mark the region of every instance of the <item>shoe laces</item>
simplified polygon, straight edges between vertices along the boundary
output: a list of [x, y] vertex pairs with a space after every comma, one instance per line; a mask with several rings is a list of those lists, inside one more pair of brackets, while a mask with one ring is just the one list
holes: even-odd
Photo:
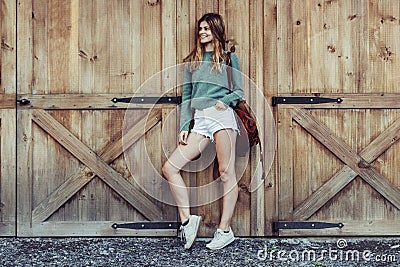
[[222, 236], [222, 231], [217, 230], [214, 234], [214, 238], [215, 240], [219, 240]]

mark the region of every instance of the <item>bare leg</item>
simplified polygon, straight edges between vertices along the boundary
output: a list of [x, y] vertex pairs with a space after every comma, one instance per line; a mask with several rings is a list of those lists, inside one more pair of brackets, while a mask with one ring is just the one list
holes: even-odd
[[177, 205], [178, 206], [178, 210], [182, 223], [188, 219], [190, 215], [190, 207], [188, 191], [180, 173], [180, 170], [191, 160], [200, 154], [207, 146], [210, 142], [210, 139], [198, 134], [192, 133], [188, 135], [187, 145], [180, 144], [171, 155], [168, 160], [164, 165], [162, 169], [163, 173], [165, 177], [168, 181], [173, 195]]
[[216, 150], [218, 161], [219, 167], [219, 171], [223, 184], [223, 188], [224, 194], [222, 200], [222, 211], [221, 220], [218, 228], [224, 230], [228, 230], [230, 226], [231, 221], [234, 211], [238, 196], [238, 189], [236, 177], [235, 166], [235, 151], [236, 137], [237, 133], [231, 129], [224, 129], [226, 130], [221, 130], [214, 134], [216, 145]]

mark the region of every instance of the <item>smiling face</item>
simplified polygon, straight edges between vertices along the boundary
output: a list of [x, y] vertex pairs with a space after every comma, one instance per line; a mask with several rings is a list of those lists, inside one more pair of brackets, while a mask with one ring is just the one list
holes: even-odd
[[214, 38], [210, 28], [210, 26], [206, 21], [202, 21], [199, 26], [199, 38], [201, 43], [204, 44], [211, 43], [213, 39]]

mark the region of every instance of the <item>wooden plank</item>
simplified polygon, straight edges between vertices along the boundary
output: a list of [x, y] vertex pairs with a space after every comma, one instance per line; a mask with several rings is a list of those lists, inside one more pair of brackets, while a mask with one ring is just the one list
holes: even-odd
[[32, 184], [31, 180], [32, 174], [32, 128], [31, 117], [32, 115], [30, 111], [17, 111], [17, 125], [18, 129], [16, 137], [17, 139], [17, 154], [18, 159], [17, 164], [17, 200], [16, 198], [17, 206], [17, 235], [20, 235], [19, 225], [30, 224], [31, 220], [32, 192]]
[[[177, 55], [178, 51], [177, 34], [178, 22], [177, 15], [177, 1], [162, 1], [161, 6], [162, 36], [162, 67], [163, 71], [162, 78], [162, 93], [169, 96], [177, 96], [177, 86], [178, 82], [177, 77], [177, 73], [178, 69], [175, 67], [177, 63]], [[163, 109], [163, 123], [161, 128], [156, 134], [160, 135], [161, 139], [155, 136], [152, 138], [160, 142], [149, 141], [157, 146], [152, 149], [156, 154], [158, 150], [160, 155], [153, 155], [156, 159], [155, 168], [161, 170], [162, 165], [166, 160], [165, 154], [166, 149], [170, 151], [176, 147], [177, 142], [177, 120], [176, 107], [173, 109]], [[177, 219], [177, 208], [173, 206], [163, 204], [163, 211], [169, 219], [176, 220]], [[162, 188], [162, 180], [158, 179], [153, 182], [153, 190], [157, 188]], [[159, 190], [159, 196], [166, 199], [165, 195], [170, 195], [171, 193], [164, 190]], [[172, 116], [164, 117], [167, 114]]]
[[344, 101], [340, 103], [309, 104], [287, 104], [279, 105], [280, 108], [287, 108], [291, 109], [295, 108], [318, 109], [385, 109], [389, 107], [395, 109], [400, 109], [400, 94], [378, 94], [374, 93], [370, 94], [317, 94], [280, 94], [280, 96], [305, 96], [312, 97], [318, 95], [319, 97], [334, 98], [340, 98]]
[[264, 199], [265, 215], [265, 226], [264, 235], [271, 236], [273, 235], [272, 222], [278, 220], [278, 207], [277, 182], [277, 163], [276, 159], [277, 153], [277, 140], [276, 123], [275, 118], [279, 117], [277, 109], [271, 110], [268, 99], [273, 95], [278, 95], [278, 85], [277, 68], [278, 68], [277, 47], [277, 0], [268, 0], [264, 2], [264, 17], [263, 26], [264, 30], [263, 37], [263, 55], [264, 59], [262, 68], [264, 81], [263, 84], [263, 91], [265, 104], [264, 133], [264, 144], [263, 151], [265, 172], [268, 174], [264, 183], [265, 193]]
[[15, 235], [15, 228], [12, 229], [10, 226], [15, 225], [16, 219], [16, 159], [16, 122], [16, 115], [15, 110], [0, 110], [1, 118], [1, 131], [0, 138], [1, 136], [0, 153], [1, 162], [0, 185], [0, 224], [8, 225], [4, 230], [0, 229], [0, 235], [4, 236], [7, 235]]
[[[162, 70], [172, 66], [175, 66], [177, 57], [177, 5], [175, 1], [162, 1], [161, 4], [162, 14], [161, 12], [162, 26]], [[163, 93], [170, 89], [175, 88], [176, 84], [176, 75], [170, 76], [163, 76]]]
[[400, 47], [397, 36], [398, 36], [400, 26], [397, 19], [400, 15], [400, 5], [399, 1], [370, 1], [368, 5], [368, 57], [364, 60], [368, 62], [368, 67], [365, 79], [367, 84], [366, 92], [376, 92], [377, 89], [382, 92], [387, 93], [393, 93], [398, 92], [398, 85], [400, 81], [398, 70], [400, 67], [399, 62], [396, 57], [400, 52]]
[[[277, 192], [278, 220], [291, 220], [294, 207], [293, 161], [293, 130], [291, 110], [284, 110], [279, 107], [277, 111], [277, 160], [278, 164], [277, 169]], [[276, 45], [277, 61], [277, 71], [275, 75], [277, 76], [277, 95], [292, 93], [293, 83], [293, 34], [293, 19], [292, 12], [293, 0], [287, 1], [276, 1], [277, 41]]]
[[32, 49], [33, 45], [32, 18], [32, 1], [23, 1], [18, 3], [17, 14], [17, 40], [18, 46], [15, 46], [18, 54], [17, 60], [17, 64], [18, 68], [16, 69], [18, 82], [17, 85], [17, 93], [30, 93], [31, 91], [33, 75], [33, 53]]
[[[31, 177], [32, 165], [31, 158], [32, 160], [31, 119], [31, 111], [17, 111], [17, 158], [18, 156], [17, 168], [17, 236], [20, 232], [19, 225], [30, 222], [31, 220], [32, 192]], [[33, 76], [33, 40], [32, 17], [32, 1], [21, 1], [16, 8], [16, 33], [17, 33], [15, 46], [18, 57], [16, 57], [16, 66], [19, 67], [15, 69], [17, 82], [16, 87], [16, 93], [31, 93]]]
[[[75, 201], [71, 202], [79, 202], [76, 204], [74, 203], [74, 209], [78, 211], [78, 215], [76, 220], [81, 221], [97, 221], [102, 219], [96, 217], [96, 212], [102, 208], [102, 204], [106, 201], [102, 201], [98, 208], [96, 204], [97, 190], [100, 187], [101, 179], [94, 179], [80, 190], [76, 193], [74, 197]], [[79, 140], [91, 149], [96, 152], [95, 148], [97, 139], [101, 136], [95, 138], [91, 137], [95, 134], [96, 115], [93, 111], [89, 110], [84, 110], [79, 112], [78, 116], [81, 122], [81, 125], [77, 124], [74, 128], [66, 128], [69, 129], [78, 131], [75, 135]], [[62, 120], [58, 119], [64, 126], [66, 124]], [[65, 221], [64, 217], [57, 220], [58, 221]], [[58, 144], [54, 144], [53, 147], [59, 146]], [[54, 138], [51, 134], [48, 138]], [[56, 215], [60, 212], [56, 212], [54, 214]], [[66, 111], [60, 111], [63, 113]], [[104, 132], [102, 135], [106, 135]]]
[[359, 166], [359, 162], [361, 164], [366, 161], [355, 152], [346, 144], [341, 140], [332, 134], [327, 127], [319, 122], [310, 114], [304, 110], [298, 109], [293, 109], [293, 119], [295, 120], [313, 136], [332, 152], [336, 156], [356, 172], [369, 184], [383, 196], [399, 209], [400, 207], [400, 189], [399, 189], [390, 183], [380, 174], [374, 169], [370, 167]]
[[9, 236], [11, 237], [16, 235], [16, 230], [15, 221], [11, 221], [13, 222], [1, 222], [0, 225], [0, 234], [2, 237]]
[[[367, 6], [367, 4], [358, 4], [359, 1], [351, 0], [349, 1], [339, 1], [337, 12], [335, 17], [337, 26], [337, 33], [338, 37], [335, 41], [336, 46], [335, 53], [330, 53], [337, 58], [337, 69], [338, 89], [335, 90], [336, 92], [357, 93], [358, 89], [365, 88], [365, 79], [364, 66], [362, 61], [367, 57], [366, 50], [367, 43], [362, 39], [368, 36], [364, 36], [363, 25], [366, 16], [361, 14], [367, 14], [367, 10], [362, 8]], [[325, 27], [329, 27], [327, 23]]]
[[80, 93], [79, 82], [79, 73], [80, 71], [79, 66], [80, 62], [78, 53], [79, 49], [79, 29], [80, 31], [79, 18], [80, 13], [79, 6], [81, 1], [77, 0], [70, 0], [70, 19], [68, 27], [66, 27], [70, 30], [69, 37], [69, 44], [68, 48], [69, 48], [68, 54], [69, 67], [68, 71], [69, 81], [69, 93]]
[[277, 62], [279, 62], [277, 74], [278, 78], [278, 90], [279, 94], [288, 93], [292, 93], [293, 81], [293, 57], [292, 53], [293, 49], [292, 38], [293, 27], [292, 14], [292, 0], [286, 1], [277, 1]]
[[0, 178], [0, 236], [16, 236], [16, 222], [17, 218], [16, 213], [16, 147], [16, 113], [15, 109], [16, 77], [16, 43], [16, 1], [0, 1], [0, 33], [1, 37], [0, 58], [0, 141], [0, 150], [1, 167]]
[[286, 230], [280, 230], [279, 235], [283, 237], [286, 236], [346, 236], [355, 236], [353, 235], [362, 236], [398, 236], [400, 233], [400, 229], [398, 226], [398, 221], [394, 220], [393, 221], [387, 220], [353, 220], [349, 221], [345, 220], [338, 220], [334, 221], [326, 221], [330, 223], [334, 222], [337, 223], [341, 222], [345, 225], [342, 229], [334, 228], [323, 229], [313, 230], [300, 230], [296, 229]]
[[203, 14], [213, 12], [217, 12], [218, 8], [217, 7], [218, 3], [215, 3], [218, 1], [212, 0], [193, 0], [193, 2], [195, 2], [197, 13], [197, 18], [195, 18], [195, 20], [199, 19]]
[[[48, 34], [46, 37], [47, 44], [44, 48], [48, 54], [48, 62], [46, 62], [39, 71], [46, 72], [48, 69], [48, 77], [47, 75], [49, 90], [52, 93], [68, 93], [70, 88], [70, 75], [69, 68], [76, 68], [76, 66], [69, 64], [70, 48], [71, 16], [70, 1], [56, 0], [47, 3], [48, 8], [47, 13]], [[41, 45], [42, 43], [37, 44]]]
[[310, 67], [311, 54], [310, 49], [311, 51], [310, 43], [315, 39], [308, 35], [312, 35], [310, 27], [311, 14], [310, 5], [310, 1], [294, 0], [291, 5], [293, 10], [291, 12], [293, 24], [292, 29], [293, 43], [296, 44], [292, 47], [293, 49], [293, 87], [295, 92], [302, 93], [307, 93], [310, 89], [310, 73], [312, 70]]
[[92, 169], [102, 180], [131, 204], [140, 212], [148, 218], [152, 220], [161, 218], [161, 210], [142, 193], [135, 188], [133, 188], [131, 184], [121, 176], [90, 149], [86, 146], [46, 112], [39, 110], [34, 110], [32, 118], [37, 124], [59, 142], [63, 146], [83, 163]]
[[[16, 99], [15, 94], [11, 94], [5, 93], [7, 94], [0, 94], [0, 109], [12, 109], [16, 108]], [[14, 89], [15, 91], [15, 86]]]
[[[92, 54], [90, 59], [90, 63], [92, 68], [93, 87], [91, 89], [93, 93], [110, 93], [110, 69], [111, 59], [110, 55], [111, 51], [110, 27], [110, 15], [116, 11], [112, 9], [112, 3], [116, 1], [99, 0], [92, 1], [92, 20], [89, 21], [90, 32], [92, 40]], [[82, 196], [87, 196], [87, 201], [81, 201], [82, 220], [103, 220], [107, 218], [107, 214], [110, 208], [108, 203], [110, 195], [104, 183], [100, 179], [94, 179], [78, 194]], [[109, 138], [110, 129], [108, 127], [111, 125], [103, 123], [107, 116], [106, 113], [94, 110], [90, 112], [82, 112], [82, 117], [85, 128], [81, 127], [82, 135], [82, 142], [87, 144], [95, 151], [105, 143]], [[123, 183], [131, 184], [121, 176], [119, 177]], [[113, 168], [109, 169], [117, 174]], [[83, 130], [89, 127], [89, 131]], [[95, 133], [104, 133], [99, 135]], [[109, 186], [114, 189], [113, 186]]]
[[[309, 197], [300, 205], [294, 210], [294, 220], [305, 220], [310, 217], [328, 201], [332, 198], [339, 192], [357, 176], [357, 173], [348, 166], [344, 166], [341, 170]], [[365, 159], [367, 163], [371, 163], [375, 160], [399, 139], [400, 135], [400, 119], [379, 135], [379, 136], [360, 152], [360, 156]]]
[[[17, 96], [18, 100], [27, 99], [31, 102], [25, 105], [19, 105], [19, 109], [35, 109], [58, 110], [68, 110], [83, 109], [87, 110], [106, 109], [121, 109], [152, 108], [156, 106], [153, 104], [145, 104], [123, 103], [113, 103], [112, 100], [114, 97], [119, 98], [128, 98], [132, 97], [132, 94], [45, 94], [41, 95], [37, 94], [22, 94]], [[144, 95], [135, 95], [135, 97], [161, 97], [161, 94], [146, 94]], [[157, 104], [157, 107], [164, 107], [169, 108], [176, 105], [175, 103], [171, 104]], [[4, 101], [11, 101], [11, 94], [10, 97], [6, 97]], [[15, 98], [8, 105], [15, 102]]]
[[277, 172], [278, 186], [278, 199], [279, 207], [278, 212], [279, 216], [279, 220], [290, 220], [293, 218], [294, 202], [293, 196], [294, 192], [293, 173], [293, 135], [292, 114], [292, 110], [282, 109], [278, 109], [278, 135], [277, 158], [279, 164]]
[[[0, 10], [1, 14], [0, 21], [1, 46], [0, 51], [0, 76], [1, 94], [15, 94], [16, 90], [16, 55], [17, 49], [16, 44], [16, 1], [1, 1], [0, 6]], [[0, 106], [8, 106], [0, 98]]]
[[131, 78], [131, 88], [125, 88], [124, 93], [132, 93], [132, 88], [136, 89], [135, 90], [141, 86], [141, 69], [142, 65], [141, 60], [141, 52], [142, 54], [141, 45], [141, 38], [134, 38], [141, 35], [141, 30], [142, 24], [141, 5], [141, 1], [129, 1], [130, 6], [129, 7], [129, 15], [130, 13], [129, 22], [129, 34], [131, 37], [129, 43], [130, 44], [129, 48], [131, 52], [131, 56], [130, 60], [131, 64], [130, 68], [132, 73]]
[[[49, 89], [49, 72], [48, 67], [49, 53], [48, 44], [49, 46], [48, 38], [48, 34], [49, 30], [48, 25], [48, 7], [49, 3], [45, 0], [41, 0], [37, 1], [32, 1], [33, 9], [33, 32], [34, 38], [33, 51], [34, 55], [33, 82], [33, 86], [32, 93], [37, 93], [39, 94], [48, 93]], [[61, 64], [55, 67], [60, 67], [63, 65]]]
[[161, 2], [159, 1], [152, 5], [146, 0], [141, 0], [141, 19], [140, 44], [141, 57], [140, 62], [140, 75], [142, 83], [151, 77], [155, 80], [158, 79], [160, 85], [153, 88], [146, 88], [147, 93], [159, 93], [161, 90], [161, 76], [152, 77], [154, 75], [162, 69], [162, 39], [158, 37], [162, 36], [161, 9]]
[[131, 42], [135, 39], [141, 39], [133, 36], [130, 29], [133, 25], [129, 23], [130, 19], [130, 5], [133, 5], [132, 1], [126, 0], [121, 1], [110, 1], [108, 13], [109, 19], [109, 23], [110, 41], [109, 45], [110, 55], [109, 73], [110, 77], [110, 87], [113, 93], [117, 93], [126, 92], [130, 89], [133, 78], [136, 74], [131, 68], [132, 62], [132, 54], [134, 51], [131, 47]]
[[177, 230], [173, 229], [168, 229], [164, 230], [160, 229], [145, 230], [123, 229], [112, 229], [112, 224], [120, 222], [108, 221], [103, 221], [99, 222], [95, 221], [82, 222], [72, 221], [67, 221], [63, 222], [45, 222], [32, 225], [32, 229], [29, 225], [21, 225], [21, 236], [27, 237], [34, 236], [70, 237], [91, 236], [125, 236], [148, 237], [152, 237], [169, 236], [173, 237], [177, 235]]
[[[352, 49], [353, 57], [357, 62], [356, 66], [357, 66], [356, 72], [354, 73], [357, 92], [360, 93], [367, 93], [365, 89], [369, 87], [367, 84], [367, 79], [368, 75], [370, 58], [368, 48], [369, 50], [369, 42], [365, 41], [369, 39], [369, 22], [370, 18], [368, 8], [370, 6], [358, 1], [354, 1], [353, 4], [355, 6], [355, 13], [349, 17], [350, 20], [353, 19], [353, 23], [358, 23], [356, 24], [358, 25], [353, 27], [352, 32], [357, 38], [357, 42], [356, 49]], [[354, 14], [357, 20], [358, 21], [354, 22]], [[358, 14], [369, 14], [367, 15], [363, 15], [359, 16]], [[378, 88], [379, 86], [375, 87]]]
[[[177, 42], [180, 44], [177, 47], [177, 64], [182, 62], [183, 58], [189, 54], [191, 48], [194, 41], [192, 41], [191, 37], [194, 31], [191, 26], [191, 24], [195, 19], [191, 17], [190, 11], [190, 7], [193, 6], [190, 1], [177, 1], [178, 18], [176, 24], [177, 22], [177, 32], [176, 30], [177, 38]], [[184, 81], [180, 81], [180, 85], [181, 83]]]
[[[264, 59], [263, 55], [264, 47], [263, 43], [264, 29], [264, 20], [262, 19], [264, 14], [264, 2], [258, 1], [253, 3], [249, 3], [250, 8], [249, 12], [253, 15], [249, 17], [250, 26], [254, 31], [254, 37], [250, 39], [250, 78], [255, 84], [255, 86], [250, 85], [250, 98], [252, 101], [251, 106], [257, 116], [257, 119], [264, 122], [265, 102], [261, 92], [259, 91], [263, 86], [264, 81], [263, 76], [264, 70], [258, 66], [264, 66]], [[262, 172], [260, 161], [256, 158], [259, 158], [259, 148], [257, 147], [252, 155], [251, 170], [252, 175], [251, 182], [258, 189], [254, 190], [250, 190], [250, 236], [263, 236], [265, 231], [265, 197], [264, 180], [261, 180]], [[261, 131], [261, 140], [264, 140], [265, 130]], [[262, 142], [264, 148], [265, 142]]]
[[79, 57], [79, 93], [93, 93], [94, 83], [94, 79], [92, 59], [94, 57], [93, 40], [92, 27], [91, 23], [94, 21], [95, 12], [93, 6], [93, 1], [79, 1], [79, 23], [79, 49], [78, 53]]
[[91, 32], [93, 40], [92, 47], [93, 45], [93, 55], [91, 59], [93, 70], [93, 93], [106, 93], [110, 92], [110, 45], [109, 12], [110, 6], [112, 2], [107, 0], [97, 0], [93, 2], [93, 20], [90, 21], [90, 27], [92, 30]]
[[[256, 68], [251, 73], [251, 62], [251, 55], [250, 51], [257, 45], [251, 43], [250, 31], [246, 31], [241, 30], [244, 26], [249, 27], [251, 25], [250, 16], [250, 5], [249, 1], [233, 0], [235, 1], [225, 1], [225, 8], [226, 12], [225, 23], [228, 28], [227, 33], [228, 39], [237, 44], [235, 53], [239, 60], [241, 73], [248, 76], [253, 75], [254, 79]], [[254, 223], [262, 227], [263, 221], [252, 221], [252, 211], [254, 216], [257, 216], [251, 208], [251, 194], [249, 189], [251, 182], [253, 170], [256, 170], [258, 161], [256, 152], [253, 148], [250, 157], [255, 160], [247, 162], [247, 167], [238, 184], [239, 186], [239, 194], [234, 215], [232, 218], [235, 234], [243, 236], [247, 236], [251, 235], [251, 228]], [[254, 87], [247, 78], [243, 78], [242, 87], [245, 93], [245, 98], [247, 98], [252, 106], [254, 105], [257, 108], [256, 112], [263, 109], [258, 104], [256, 100], [259, 92], [253, 92]], [[258, 56], [258, 63], [262, 64], [263, 58]], [[257, 83], [262, 83], [262, 78], [258, 77]], [[254, 42], [260, 43], [260, 40], [253, 38]], [[255, 190], [254, 195], [257, 191], [261, 196], [263, 192]], [[263, 117], [263, 115], [259, 111], [258, 116]], [[215, 221], [220, 221], [218, 216]], [[263, 205], [260, 201], [258, 205]], [[260, 227], [260, 231], [265, 230]], [[239, 157], [236, 162], [240, 161]], [[259, 27], [258, 31], [262, 30]], [[263, 208], [259, 206], [260, 210]]]
[[338, 53], [338, 41], [339, 37], [338, 20], [339, 6], [338, 1], [328, 1], [321, 3], [316, 0], [312, 0], [309, 8], [311, 11], [309, 16], [310, 22], [310, 34], [307, 41], [310, 42], [309, 58], [310, 62], [309, 72], [310, 86], [312, 89], [317, 88], [323, 88], [321, 92], [329, 92], [339, 87], [339, 80], [338, 66], [339, 62]]

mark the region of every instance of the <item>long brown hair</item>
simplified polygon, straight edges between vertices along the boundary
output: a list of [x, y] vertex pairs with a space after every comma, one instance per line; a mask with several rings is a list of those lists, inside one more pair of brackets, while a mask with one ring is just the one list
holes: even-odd
[[213, 37], [214, 50], [212, 56], [211, 61], [213, 64], [212, 68], [221, 73], [221, 63], [226, 62], [227, 58], [226, 54], [224, 53], [226, 40], [225, 25], [221, 15], [214, 13], [207, 13], [200, 18], [197, 23], [196, 32], [195, 36], [196, 44], [194, 48], [191, 52], [183, 61], [186, 62], [190, 62], [190, 71], [193, 71], [199, 67], [203, 58], [203, 54], [205, 50], [204, 45], [200, 43], [199, 33], [200, 23], [205, 21], [209, 24]]

